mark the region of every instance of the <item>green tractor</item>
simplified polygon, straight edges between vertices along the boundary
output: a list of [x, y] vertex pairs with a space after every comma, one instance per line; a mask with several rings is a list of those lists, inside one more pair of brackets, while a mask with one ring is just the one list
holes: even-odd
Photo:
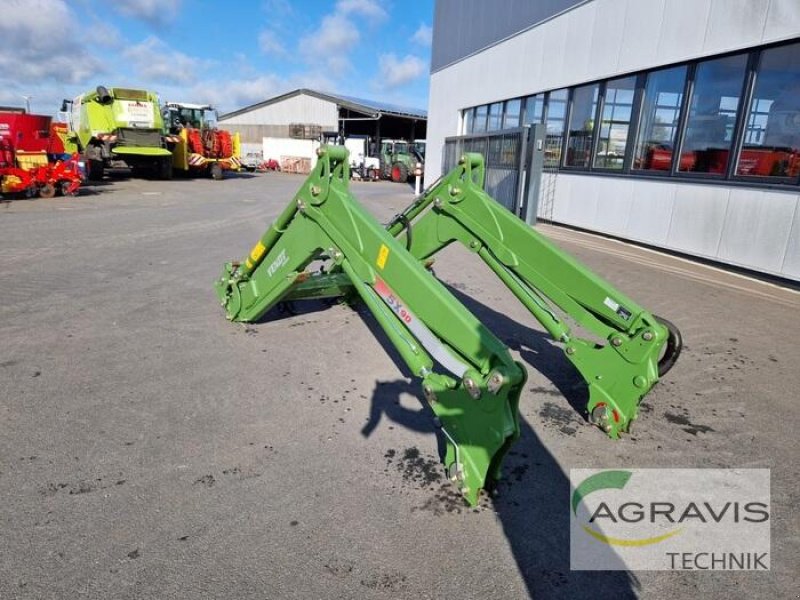
[[417, 174], [422, 175], [424, 166], [424, 155], [420, 153], [415, 145], [403, 140], [383, 139], [381, 143], [380, 152], [380, 166], [382, 177], [386, 179], [390, 179], [394, 182], [404, 183]]
[[85, 163], [87, 178], [91, 180], [101, 180], [106, 168], [129, 168], [136, 174], [145, 174], [161, 179], [171, 179], [173, 159], [163, 137], [163, 124], [157, 95], [153, 92], [131, 89], [98, 87], [94, 90], [80, 95], [73, 100], [64, 100], [61, 110], [69, 113], [71, 140], [76, 143]]

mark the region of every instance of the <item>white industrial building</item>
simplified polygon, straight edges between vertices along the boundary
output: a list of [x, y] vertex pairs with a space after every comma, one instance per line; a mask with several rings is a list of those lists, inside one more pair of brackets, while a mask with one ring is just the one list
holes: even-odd
[[239, 133], [244, 153], [271, 147], [296, 156], [308, 152], [308, 156], [315, 156], [311, 150], [318, 144], [322, 135], [361, 136], [377, 144], [381, 138], [412, 140], [426, 138], [426, 110], [400, 106], [301, 88], [234, 111], [220, 116], [219, 126], [227, 130]]
[[540, 218], [789, 279], [800, 279], [800, 0], [495, 0], [436, 0], [429, 108], [427, 180], [442, 173], [446, 138], [487, 135], [533, 123], [545, 124], [549, 161], [557, 172], [550, 199], [537, 205]]

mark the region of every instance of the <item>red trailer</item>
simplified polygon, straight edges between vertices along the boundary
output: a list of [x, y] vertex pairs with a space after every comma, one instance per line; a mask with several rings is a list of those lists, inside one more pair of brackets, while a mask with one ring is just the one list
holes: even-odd
[[[0, 192], [4, 195], [20, 195], [28, 197], [38, 196], [49, 199], [59, 193], [66, 195], [75, 195], [82, 182], [76, 157], [63, 160], [64, 147], [60, 137], [51, 136], [52, 118], [45, 116], [28, 114], [22, 109], [13, 109], [1, 108], [0, 113]], [[49, 155], [60, 156], [57, 160], [51, 161]]]

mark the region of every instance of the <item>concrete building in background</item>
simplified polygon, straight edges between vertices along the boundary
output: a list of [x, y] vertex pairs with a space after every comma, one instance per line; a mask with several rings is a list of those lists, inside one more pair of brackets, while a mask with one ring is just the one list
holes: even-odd
[[445, 138], [508, 130], [536, 122], [546, 125], [548, 153], [545, 159], [557, 173], [549, 202], [539, 204], [539, 216], [556, 222], [800, 281], [800, 2], [795, 0], [558, 0], [436, 0], [429, 108], [427, 180], [442, 173]]
[[427, 118], [425, 110], [332, 94], [309, 89], [299, 89], [231, 112], [220, 116], [219, 127], [240, 133], [244, 151], [261, 151], [263, 138], [318, 141], [322, 135], [364, 136], [374, 140], [389, 138], [412, 140], [425, 138]]

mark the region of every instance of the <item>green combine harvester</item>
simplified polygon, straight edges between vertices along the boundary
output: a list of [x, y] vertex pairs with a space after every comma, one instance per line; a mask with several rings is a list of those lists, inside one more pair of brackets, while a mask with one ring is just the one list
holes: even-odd
[[73, 100], [63, 100], [61, 111], [69, 113], [71, 141], [77, 145], [85, 163], [87, 178], [91, 180], [101, 180], [106, 168], [130, 168], [134, 174], [141, 174], [163, 179], [171, 179], [173, 159], [163, 135], [163, 123], [157, 96], [153, 91], [98, 86], [95, 90], [79, 95]]
[[[564, 349], [565, 357], [574, 364], [586, 382], [590, 393], [585, 415], [613, 439], [629, 429], [643, 397], [674, 364], [681, 350], [681, 335], [673, 324], [655, 317], [506, 210], [483, 191], [484, 163], [480, 154], [465, 154], [456, 169], [442, 178], [384, 228], [348, 193], [349, 169], [345, 147], [322, 146], [318, 164], [289, 205], [241, 263], [227, 263], [215, 288], [229, 320], [254, 322], [279, 302], [311, 298], [361, 297], [412, 372], [422, 380], [422, 394], [437, 417], [446, 442], [445, 466], [449, 477], [457, 484], [469, 504], [476, 504], [480, 490], [500, 478], [502, 460], [519, 435], [518, 401], [527, 376], [524, 366], [513, 360], [507, 348], [437, 280], [430, 269], [435, 253], [456, 241], [478, 255]], [[586, 340], [573, 334], [566, 316], [596, 338]], [[307, 269], [313, 261], [324, 261], [324, 268], [314, 272]]]

